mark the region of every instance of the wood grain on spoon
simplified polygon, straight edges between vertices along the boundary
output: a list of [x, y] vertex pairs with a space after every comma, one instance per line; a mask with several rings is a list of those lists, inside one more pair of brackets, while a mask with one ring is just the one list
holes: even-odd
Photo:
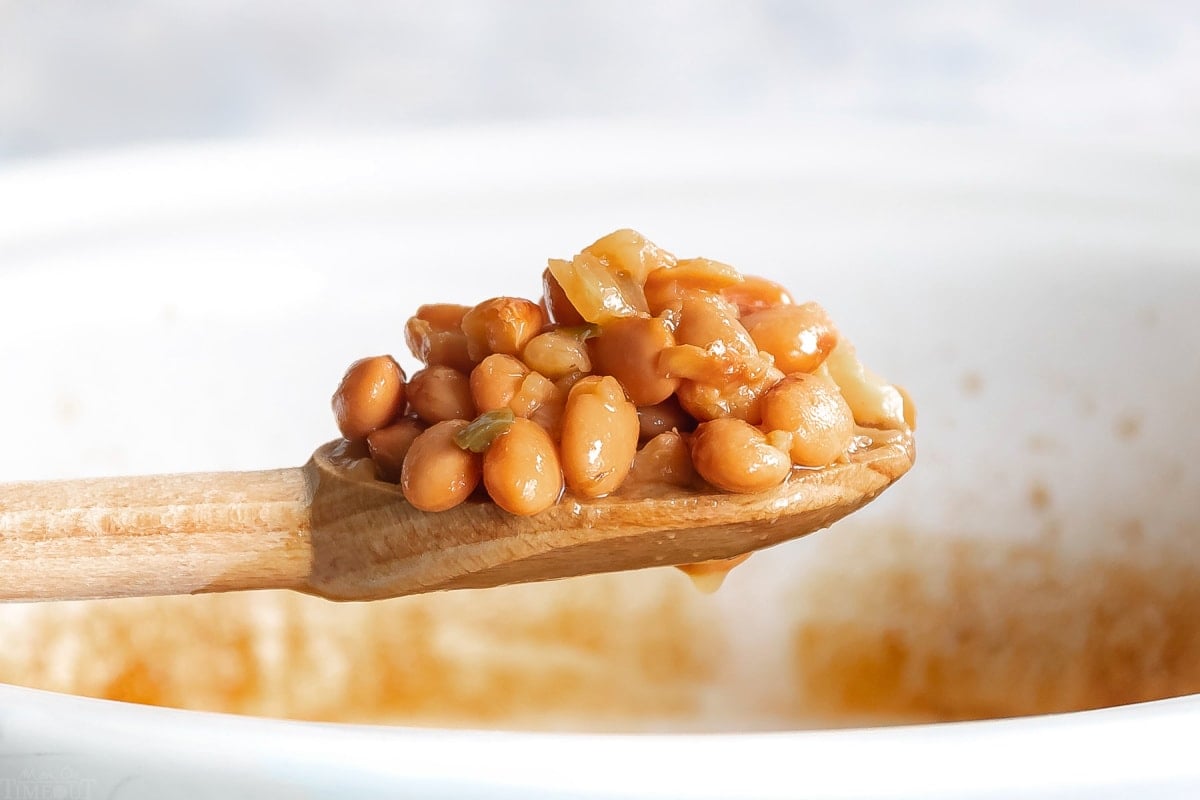
[[80, 599], [287, 588], [338, 600], [370, 600], [448, 589], [475, 588], [731, 557], [823, 529], [870, 501], [910, 469], [915, 452], [912, 436], [898, 435], [852, 455], [848, 462], [819, 470], [797, 470], [778, 488], [754, 495], [674, 491], [647, 499], [608, 498], [578, 502], [569, 496], [552, 509], [532, 517], [513, 517], [486, 500], [472, 500], [448, 512], [429, 514], [411, 508], [394, 485], [361, 479], [331, 461], [333, 443], [321, 447], [305, 467], [254, 472], [169, 475], [0, 485], [0, 600]]

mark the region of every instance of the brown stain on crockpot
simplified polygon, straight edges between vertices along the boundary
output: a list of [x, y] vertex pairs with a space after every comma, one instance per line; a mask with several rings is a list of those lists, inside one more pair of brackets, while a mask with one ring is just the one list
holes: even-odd
[[[301, 719], [549, 729], [687, 727], [717, 692], [732, 692], [720, 671], [740, 657], [724, 637], [715, 599], [698, 594], [674, 569], [491, 590], [454, 592], [369, 604], [339, 604], [283, 592], [0, 606], [0, 680], [92, 696], [178, 707]], [[1200, 556], [1191, 545], [1200, 531], [1180, 531], [1172, 550], [1138, 524], [1117, 520], [1109, 540], [1125, 547], [1110, 557], [1079, 560], [1053, 545], [875, 530], [826, 537], [815, 559], [798, 572], [785, 604], [741, 612], [783, 615], [785, 671], [761, 679], [777, 724], [806, 726], [814, 721], [968, 719], [1081, 709], [1200, 692]]]
[[1146, 538], [1146, 534], [1143, 523], [1137, 519], [1128, 519], [1121, 522], [1118, 527], [1118, 534], [1122, 542], [1127, 546], [1133, 548], [1142, 544]]
[[547, 585], [447, 593], [365, 604], [339, 604], [285, 592], [43, 604], [0, 614], [0, 628], [9, 647], [0, 652], [0, 680], [90, 696], [165, 706], [316, 720], [429, 724], [570, 727], [585, 719], [591, 727], [628, 726], [631, 720], [686, 719], [694, 714], [727, 648], [712, 617], [715, 609], [676, 575], [647, 573], [634, 576], [599, 576]]
[[1060, 446], [1054, 438], [1045, 434], [1032, 434], [1026, 438], [1026, 447], [1029, 452], [1034, 453], [1051, 453], [1058, 449]]
[[1114, 421], [1113, 427], [1115, 435], [1120, 439], [1128, 441], [1136, 439], [1140, 435], [1142, 427], [1142, 420], [1141, 416], [1131, 413], [1127, 413], [1118, 416]]
[[1045, 482], [1041, 480], [1034, 480], [1030, 486], [1029, 493], [1029, 500], [1030, 506], [1035, 512], [1043, 513], [1047, 511], [1051, 505], [1052, 499], [1049, 488]]
[[[1012, 543], [1000, 545], [896, 533], [871, 537], [884, 554], [841, 574], [818, 570], [799, 589], [793, 603], [809, 605], [835, 591], [842, 598], [837, 615], [817, 613], [795, 625], [791, 639], [797, 713], [919, 720], [956, 720], [1014, 716], [1095, 708], [1200, 692], [1200, 561], [1188, 551], [1148, 561], [1137, 557], [1078, 561], [1044, 546]], [[912, 580], [913, 576], [941, 574], [941, 580]]]

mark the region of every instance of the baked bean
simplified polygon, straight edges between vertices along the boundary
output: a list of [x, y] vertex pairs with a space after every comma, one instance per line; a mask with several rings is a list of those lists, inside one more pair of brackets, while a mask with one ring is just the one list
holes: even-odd
[[418, 307], [415, 317], [429, 322], [439, 330], [452, 330], [461, 326], [464, 317], [473, 307], [461, 304], [439, 303], [434, 304], [425, 304]]
[[619, 382], [610, 376], [590, 376], [582, 379], [570, 390], [562, 422], [561, 441], [561, 457], [567, 485], [577, 494], [588, 497], [603, 496], [616, 490], [624, 480], [630, 469], [637, 449], [639, 427], [636, 407], [628, 401]]
[[559, 457], [554, 443], [543, 428], [530, 420], [518, 418], [490, 444], [483, 457], [483, 482], [493, 502], [509, 513], [525, 516], [535, 514], [552, 506], [558, 501], [563, 489], [563, 477]]
[[622, 317], [648, 315], [648, 310], [642, 286], [630, 276], [619, 273], [598, 257], [588, 253], [581, 253], [569, 261], [554, 259], [549, 260], [549, 270], [557, 281], [572, 306], [586, 322], [602, 325], [613, 319]]
[[599, 335], [588, 343], [597, 372], [614, 376], [621, 382], [633, 402], [640, 406], [656, 404], [670, 397], [678, 387], [680, 381], [674, 377], [664, 377], [659, 368], [659, 357], [664, 350], [677, 344], [675, 338], [666, 320], [659, 317], [630, 317], [614, 320], [603, 326]]
[[447, 420], [434, 425], [416, 437], [409, 449], [403, 465], [400, 484], [405, 498], [415, 507], [423, 511], [443, 511], [455, 507], [467, 499], [479, 484], [481, 476], [481, 456], [461, 448], [454, 441], [455, 435], [469, 424], [466, 420]]
[[756, 312], [743, 318], [742, 322], [757, 347], [773, 356], [776, 364], [785, 374], [797, 372], [811, 372], [822, 364], [837, 343], [838, 335], [828, 315], [820, 305], [811, 302], [798, 305], [783, 305]]
[[907, 393], [866, 371], [817, 303], [796, 304], [784, 286], [762, 277], [744, 276], [728, 264], [703, 258], [677, 259], [635, 231], [623, 228], [599, 239], [568, 260], [550, 259], [539, 298], [495, 297], [472, 307], [448, 304], [422, 305], [404, 327], [407, 345], [426, 366], [408, 380], [390, 355], [354, 363], [332, 399], [344, 445], [360, 455], [340, 457], [339, 465], [366, 479], [396, 480], [416, 507], [435, 511], [459, 504], [482, 480], [496, 504], [514, 514], [535, 514], [556, 502], [564, 486], [580, 497], [601, 497], [617, 491], [648, 497], [666, 487], [751, 492], [777, 486], [794, 466], [821, 468], [844, 458], [856, 445], [896, 434], [860, 431], [857, 426], [906, 430], [915, 425], [915, 411]]
[[743, 420], [727, 418], [700, 423], [691, 441], [693, 463], [699, 475], [714, 486], [729, 492], [750, 493], [764, 491], [782, 483], [789, 473], [792, 465], [788, 455], [769, 444], [766, 435], [761, 431]]
[[639, 427], [640, 440], [645, 441], [667, 432], [674, 430], [684, 432], [691, 432], [697, 424], [696, 420], [686, 413], [679, 404], [677, 399], [673, 397], [661, 403], [649, 406], [638, 407]]
[[805, 373], [796, 373], [785, 378], [765, 395], [762, 402], [763, 427], [769, 431], [782, 431], [791, 433], [790, 457], [794, 464], [809, 467], [824, 467], [846, 455], [855, 435], [855, 422], [850, 409], [836, 385], [819, 376]]
[[644, 288], [648, 308], [652, 314], [659, 315], [670, 309], [677, 309], [685, 294], [700, 291], [715, 293], [740, 283], [743, 279], [736, 269], [726, 264], [708, 259], [682, 259], [673, 267], [653, 271], [647, 277]]
[[518, 359], [508, 355], [494, 354], [482, 360], [471, 372], [469, 381], [471, 397], [477, 413], [483, 413], [509, 406], [513, 398], [520, 389], [523, 381], [529, 373], [529, 369]]
[[596, 256], [603, 260], [611, 267], [632, 277], [639, 285], [645, 283], [649, 274], [654, 270], [673, 267], [677, 263], [674, 256], [658, 247], [636, 231], [629, 229], [621, 229], [601, 238], [586, 248], [582, 252]]
[[522, 358], [529, 368], [553, 380], [575, 372], [592, 372], [592, 364], [585, 338], [588, 332], [577, 329], [559, 328], [536, 336], [528, 342], [523, 352]]
[[683, 409], [698, 420], [711, 420], [723, 417], [734, 417], [756, 424], [761, 420], [761, 401], [764, 394], [784, 377], [782, 372], [773, 366], [770, 361], [756, 355], [736, 360], [722, 382], [682, 381], [677, 392], [677, 397]]
[[417, 359], [428, 366], [448, 366], [469, 373], [474, 363], [469, 355], [467, 338], [461, 327], [463, 317], [470, 310], [469, 306], [450, 304], [432, 304], [419, 307], [416, 314], [408, 320], [405, 330], [406, 341], [410, 350]]
[[758, 349], [737, 316], [736, 308], [718, 295], [706, 292], [684, 292], [681, 301], [679, 323], [674, 333], [676, 342], [706, 348], [719, 344], [725, 351], [748, 356], [757, 354]]
[[331, 401], [336, 423], [344, 438], [351, 440], [362, 440], [371, 432], [387, 425], [404, 411], [406, 398], [405, 373], [391, 356], [378, 356], [358, 360], [349, 367]]
[[465, 314], [462, 321], [462, 330], [466, 335], [469, 355], [476, 362], [481, 361], [487, 356], [495, 353], [519, 357], [526, 344], [542, 329], [546, 322], [541, 309], [536, 303], [525, 299], [512, 297], [497, 297], [480, 303]]
[[780, 284], [762, 277], [746, 275], [741, 283], [722, 289], [720, 293], [727, 300], [737, 307], [741, 317], [770, 308], [794, 304], [794, 299], [788, 290]]
[[697, 481], [689, 447], [682, 434], [676, 431], [668, 431], [651, 438], [636, 454], [633, 465], [621, 489], [622, 493], [635, 494], [646, 488], [668, 486], [683, 488], [692, 488]]
[[549, 268], [543, 271], [543, 301], [549, 320], [554, 323], [567, 326], [576, 326], [586, 324], [584, 319], [571, 303], [558, 281], [551, 272]]
[[371, 458], [375, 464], [380, 480], [399, 482], [405, 458], [414, 440], [425, 428], [417, 418], [406, 417], [386, 427], [377, 430], [368, 435], [366, 440]]
[[869, 371], [857, 358], [853, 346], [843, 338], [834, 348], [822, 366], [826, 374], [839, 388], [858, 424], [869, 427], [903, 430], [909, 426], [907, 419], [911, 417], [915, 423], [915, 412], [906, 408], [904, 398], [900, 391]]
[[431, 424], [454, 419], [470, 420], [476, 415], [468, 376], [452, 368], [443, 366], [433, 366], [424, 369], [414, 374], [409, 384], [408, 397], [411, 410], [426, 423]]

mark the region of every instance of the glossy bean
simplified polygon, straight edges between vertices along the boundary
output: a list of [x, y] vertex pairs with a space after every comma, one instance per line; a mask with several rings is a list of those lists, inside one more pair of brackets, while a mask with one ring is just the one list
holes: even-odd
[[404, 411], [407, 393], [404, 373], [392, 356], [378, 356], [358, 360], [349, 367], [331, 400], [331, 404], [339, 430], [346, 439], [357, 441], [364, 439], [371, 432], [387, 425]]
[[659, 367], [659, 359], [663, 351], [676, 345], [676, 340], [667, 321], [659, 317], [630, 317], [611, 321], [602, 327], [600, 334], [588, 343], [597, 372], [614, 376], [621, 382], [632, 401], [639, 406], [653, 405], [668, 399], [679, 386], [679, 378], [664, 376]]
[[375, 465], [380, 479], [395, 483], [400, 481], [404, 461], [411, 446], [416, 437], [425, 430], [425, 426], [416, 418], [404, 417], [388, 426], [376, 430], [367, 436], [366, 440], [371, 458]]
[[484, 413], [508, 406], [521, 387], [522, 382], [529, 373], [529, 369], [518, 359], [512, 356], [500, 354], [493, 354], [482, 360], [471, 372], [469, 382], [471, 397], [477, 413]]
[[501, 354], [519, 357], [524, 347], [547, 323], [539, 304], [522, 298], [510, 297], [497, 297], [480, 303], [464, 315], [461, 326], [467, 338], [468, 351], [471, 358], [477, 362], [492, 354]]
[[525, 516], [535, 514], [554, 505], [562, 493], [563, 477], [559, 458], [554, 442], [541, 426], [529, 420], [518, 418], [491, 443], [483, 457], [483, 482], [492, 501], [509, 513]]
[[762, 277], [747, 275], [742, 282], [722, 289], [720, 293], [727, 300], [736, 306], [741, 317], [770, 308], [794, 304], [794, 299], [788, 290], [780, 284]]
[[561, 454], [563, 469], [567, 484], [575, 493], [587, 497], [603, 496], [617, 490], [630, 470], [637, 448], [639, 429], [636, 407], [627, 400], [619, 381], [609, 376], [591, 376], [580, 380], [570, 391], [562, 421]]
[[654, 405], [638, 407], [640, 441], [646, 441], [669, 431], [690, 432], [696, 428], [697, 421], [683, 410], [676, 398], [672, 397], [663, 402]]
[[553, 380], [575, 372], [592, 372], [592, 362], [584, 335], [577, 330], [566, 328], [560, 328], [539, 334], [530, 340], [523, 350], [522, 359], [529, 368]]
[[764, 491], [782, 483], [789, 473], [792, 465], [788, 455], [770, 444], [762, 431], [742, 420], [727, 418], [702, 423], [693, 435], [691, 444], [693, 464], [700, 476], [713, 485], [726, 491], [740, 493], [752, 493]]
[[479, 484], [481, 477], [481, 456], [458, 447], [454, 440], [455, 435], [469, 424], [464, 420], [447, 420], [434, 425], [415, 438], [403, 463], [400, 484], [405, 498], [415, 507], [423, 511], [443, 511], [455, 507], [467, 499]]
[[446, 366], [433, 366], [422, 370], [414, 374], [409, 384], [408, 399], [412, 411], [428, 424], [454, 419], [469, 420], [476, 416], [469, 378], [463, 373]]
[[469, 306], [450, 304], [433, 304], [420, 306], [415, 315], [406, 322], [405, 336], [408, 347], [415, 357], [427, 366], [448, 366], [463, 372], [469, 372], [474, 364], [469, 354], [467, 338], [461, 327], [463, 317], [470, 310]]
[[687, 292], [682, 296], [679, 321], [673, 336], [679, 344], [689, 344], [704, 348], [718, 346], [725, 352], [754, 356], [759, 350], [738, 318], [736, 308], [718, 295], [705, 292]]
[[838, 335], [828, 315], [820, 305], [811, 303], [778, 306], [753, 313], [742, 319], [742, 323], [758, 348], [772, 355], [778, 368], [786, 374], [798, 372], [812, 372], [822, 364], [837, 344]]
[[855, 423], [850, 409], [836, 385], [819, 376], [805, 373], [797, 373], [787, 377], [765, 395], [762, 402], [763, 428], [769, 431], [783, 431], [791, 434], [790, 459], [795, 464], [808, 467], [824, 467], [846, 455], [855, 435]]

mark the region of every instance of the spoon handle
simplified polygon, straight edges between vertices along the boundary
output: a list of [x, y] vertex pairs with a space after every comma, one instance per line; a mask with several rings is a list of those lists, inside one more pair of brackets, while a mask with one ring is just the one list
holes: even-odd
[[0, 600], [55, 600], [196, 593], [255, 588], [293, 588], [302, 586], [310, 570], [310, 486], [304, 470], [298, 468], [247, 472], [205, 473], [0, 484]]

